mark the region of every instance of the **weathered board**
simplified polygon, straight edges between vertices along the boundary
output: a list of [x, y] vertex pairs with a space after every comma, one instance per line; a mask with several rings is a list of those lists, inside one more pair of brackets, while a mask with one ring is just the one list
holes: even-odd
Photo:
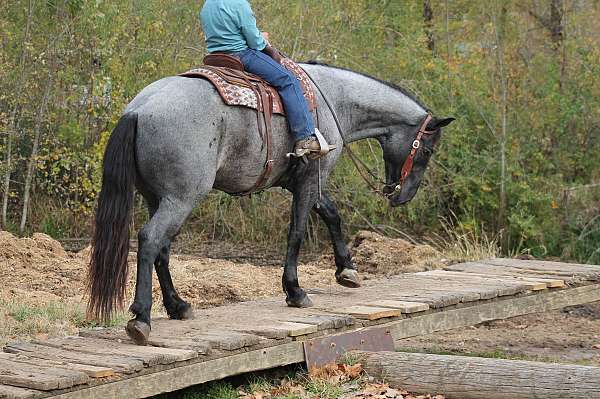
[[458, 356], [449, 356], [413, 353], [385, 352], [361, 352], [354, 352], [359, 356], [369, 376], [384, 380], [392, 386], [399, 386], [410, 391], [419, 392], [442, 393], [450, 398], [473, 399], [508, 399], [557, 398], [565, 399], [600, 398], [600, 368], [596, 367], [511, 360]]
[[196, 319], [187, 321], [153, 320], [150, 347], [133, 346], [121, 327], [82, 330], [79, 337], [58, 338], [28, 343], [10, 343], [0, 356], [0, 398], [33, 399], [50, 397], [69, 398], [87, 397], [91, 398], [120, 397], [130, 399], [154, 395], [237, 374], [304, 361], [303, 342], [335, 335], [380, 328], [396, 340], [407, 337], [567, 306], [600, 300], [600, 267], [551, 262], [494, 259], [448, 266], [443, 270], [406, 274], [376, 281], [366, 281], [363, 287], [353, 290], [338, 287], [309, 291], [315, 307], [305, 309], [287, 308], [283, 297], [240, 303], [216, 308], [196, 310]]

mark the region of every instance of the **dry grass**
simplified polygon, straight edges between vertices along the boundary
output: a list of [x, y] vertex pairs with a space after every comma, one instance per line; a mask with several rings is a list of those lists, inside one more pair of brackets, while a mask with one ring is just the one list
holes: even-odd
[[431, 239], [440, 252], [450, 263], [458, 263], [499, 257], [500, 250], [497, 236], [491, 237], [485, 234], [482, 229], [468, 229], [461, 227], [453, 226], [445, 220], [440, 220], [444, 230], [444, 236], [437, 236]]
[[[35, 295], [30, 296], [14, 295], [3, 295], [0, 299], [0, 348], [11, 341], [26, 341], [77, 334], [79, 328], [95, 326], [95, 324], [86, 319], [85, 305], [79, 301], [48, 297], [39, 297]], [[123, 323], [126, 319], [125, 313], [119, 313], [109, 324], [114, 325]]]

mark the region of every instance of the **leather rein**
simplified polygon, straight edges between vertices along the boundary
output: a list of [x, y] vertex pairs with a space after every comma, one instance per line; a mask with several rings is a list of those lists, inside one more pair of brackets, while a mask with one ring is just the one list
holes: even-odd
[[[399, 181], [389, 184], [379, 178], [377, 174], [370, 169], [350, 148], [346, 140], [338, 117], [328, 98], [313, 78], [309, 72], [305, 70], [305, 72], [319, 92], [326, 104], [333, 117], [339, 132], [342, 138], [343, 144], [347, 152], [350, 159], [361, 176], [368, 186], [376, 193], [388, 198], [401, 190], [402, 186], [412, 171], [415, 157], [421, 146], [421, 141], [423, 136], [435, 133], [435, 131], [427, 130], [428, 123], [433, 119], [432, 115], [428, 113], [420, 126], [415, 139], [412, 144], [412, 148], [401, 169], [400, 177]], [[377, 183], [382, 184], [386, 187], [394, 186], [393, 192], [385, 193], [374, 185], [365, 174], [369, 174]]]

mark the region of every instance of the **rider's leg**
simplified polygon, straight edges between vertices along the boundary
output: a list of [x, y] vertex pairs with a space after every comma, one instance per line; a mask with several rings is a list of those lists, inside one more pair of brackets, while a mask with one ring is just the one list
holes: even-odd
[[278, 91], [282, 99], [292, 134], [294, 135], [295, 140], [299, 140], [307, 138], [314, 134], [314, 125], [310, 111], [299, 82], [290, 72], [267, 55], [257, 50], [249, 49], [238, 54], [244, 66], [245, 70], [261, 77], [275, 87]]

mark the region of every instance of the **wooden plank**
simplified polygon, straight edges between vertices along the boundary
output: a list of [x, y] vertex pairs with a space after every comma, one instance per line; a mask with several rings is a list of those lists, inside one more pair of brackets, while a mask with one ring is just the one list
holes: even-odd
[[[515, 274], [513, 275], [502, 273], [497, 276], [505, 280], [514, 280], [529, 283], [544, 284], [548, 288], [560, 288], [566, 285], [564, 280], [560, 279], [554, 279]], [[488, 276], [491, 274], [479, 274], [473, 273], [473, 275], [480, 276]]]
[[393, 317], [399, 317], [402, 313], [400, 309], [395, 309], [382, 307], [370, 306], [358, 306], [354, 306], [338, 309], [330, 309], [330, 311], [337, 313], [344, 313], [360, 319], [372, 320], [376, 320], [384, 318]]
[[[515, 280], [514, 278], [502, 276], [502, 281], [507, 282], [512, 281], [524, 287], [525, 291], [538, 291], [547, 289], [546, 283], [534, 280], [529, 280], [525, 278], [519, 280]], [[482, 290], [477, 288], [474, 282], [469, 282], [468, 279], [464, 281], [468, 286], [461, 289], [468, 292], [470, 291], [479, 292]], [[439, 285], [439, 290], [443, 291], [452, 292], [452, 284], [448, 284], [446, 285]], [[422, 273], [419, 277], [423, 278]]]
[[527, 287], [517, 281], [511, 280], [506, 280], [502, 279], [497, 276], [479, 276], [472, 273], [468, 273], [461, 271], [439, 270], [430, 270], [430, 271], [415, 273], [420, 276], [431, 278], [437, 278], [441, 285], [446, 281], [451, 280], [490, 288], [497, 293], [499, 297], [515, 295], [527, 291]]
[[7, 352], [19, 354], [23, 354], [31, 358], [41, 359], [65, 362], [91, 365], [99, 367], [107, 367], [124, 374], [130, 374], [143, 369], [143, 363], [141, 360], [119, 355], [115, 355], [109, 356], [105, 355], [89, 354], [78, 352], [69, 351], [31, 343], [8, 344], [4, 349]]
[[421, 312], [429, 310], [429, 305], [425, 303], [413, 302], [402, 301], [392, 300], [379, 300], [374, 302], [365, 303], [365, 305], [378, 307], [387, 308], [399, 309], [402, 313], [408, 314]]
[[271, 324], [254, 326], [240, 327], [238, 331], [254, 334], [272, 339], [282, 339], [288, 337], [297, 337], [314, 333], [318, 331], [318, 327], [314, 324], [310, 324], [291, 322], [277, 322]]
[[495, 258], [493, 259], [481, 261], [481, 263], [493, 265], [506, 266], [515, 268], [542, 271], [542, 272], [547, 271], [569, 272], [573, 274], [582, 274], [591, 277], [600, 278], [600, 268], [595, 265], [578, 264], [572, 263], [557, 262], [538, 260], [525, 260], [502, 258]]
[[444, 267], [444, 270], [450, 271], [476, 273], [487, 275], [497, 276], [499, 273], [508, 275], [511, 274], [520, 275], [524, 277], [538, 277], [564, 280], [570, 283], [575, 282], [588, 281], [589, 277], [583, 274], [577, 274], [567, 271], [549, 271], [533, 270], [497, 265], [474, 262], [467, 263], [459, 264]]
[[57, 368], [45, 367], [40, 365], [36, 366], [28, 364], [0, 358], [0, 384], [26, 388], [31, 389], [45, 391], [68, 388], [89, 382], [89, 377], [85, 374], [81, 372]]
[[565, 280], [549, 277], [540, 277], [533, 275], [518, 274], [505, 271], [502, 267], [498, 267], [497, 270], [490, 269], [489, 273], [480, 273], [466, 269], [460, 272], [456, 271], [442, 270], [438, 270], [415, 273], [420, 276], [431, 276], [451, 279], [459, 277], [465, 281], [468, 281], [474, 277], [485, 279], [492, 281], [501, 282], [529, 281], [538, 282], [542, 282], [546, 284], [548, 288], [561, 288], [565, 286]]
[[496, 297], [510, 296], [528, 291], [526, 286], [517, 281], [503, 279], [498, 276], [486, 275], [479, 275], [471, 273], [443, 270], [434, 270], [430, 271], [415, 273], [421, 277], [434, 279], [440, 284], [444, 284], [448, 281], [456, 281], [465, 284], [473, 284], [488, 290], [482, 290], [482, 299], [492, 299]]
[[82, 391], [75, 391], [62, 394], [55, 397], [57, 399], [80, 399], [84, 397], [88, 399], [123, 398], [131, 399], [142, 398], [175, 391], [191, 386], [240, 374], [262, 370], [303, 362], [304, 358], [303, 342], [292, 342], [281, 345], [254, 351], [247, 352], [204, 362], [197, 363], [140, 376], [133, 378], [92, 387]]
[[338, 329], [354, 325], [355, 323], [355, 319], [348, 315], [336, 315], [316, 314], [316, 315], [289, 317], [285, 320], [292, 322], [317, 325], [318, 330]]
[[87, 338], [81, 337], [67, 337], [65, 338], [53, 339], [45, 341], [36, 341], [37, 344], [45, 346], [90, 354], [112, 355], [126, 356], [142, 360], [146, 366], [154, 366], [160, 364], [169, 364], [181, 361], [186, 361], [198, 357], [198, 353], [194, 351], [188, 350], [165, 348], [149, 346], [138, 346], [130, 344], [114, 342], [109, 340]]
[[384, 324], [377, 327], [387, 326], [395, 340], [468, 326], [476, 325], [488, 321], [508, 318], [533, 313], [545, 312], [551, 310], [600, 300], [600, 284], [555, 291], [543, 291], [539, 293], [526, 296], [500, 299], [472, 306], [421, 315]]
[[0, 359], [4, 359], [27, 364], [34, 366], [41, 366], [51, 368], [58, 368], [82, 372], [93, 378], [103, 378], [113, 376], [115, 375], [115, 371], [110, 368], [79, 364], [53, 361], [33, 358], [20, 354], [4, 353], [0, 353]]
[[0, 399], [37, 399], [43, 396], [43, 392], [35, 390], [25, 389], [27, 388], [21, 388], [5, 385], [0, 385]]
[[260, 343], [262, 339], [257, 335], [233, 331], [223, 331], [212, 330], [193, 337], [202, 341], [208, 343], [211, 347], [227, 351], [231, 351], [241, 349], [247, 347], [251, 347]]
[[421, 392], [442, 393], [450, 398], [473, 399], [516, 399], [549, 398], [555, 397], [563, 399], [600, 398], [600, 367], [596, 367], [526, 361], [413, 353], [391, 352], [372, 352], [358, 351], [352, 353], [358, 355], [368, 375], [380, 380], [384, 380], [392, 386], [401, 387], [412, 392]]
[[[483, 299], [489, 299], [499, 296], [496, 287], [492, 288], [488, 285], [479, 285], [471, 281], [460, 281], [449, 279], [432, 278], [416, 274], [411, 275], [411, 276], [411, 281], [430, 292], [436, 292], [445, 295], [450, 295], [457, 299], [459, 303], [463, 303], [477, 301]], [[413, 291], [420, 294], [420, 289], [418, 288]]]
[[[175, 333], [172, 334], [167, 338], [161, 336], [152, 331], [148, 343], [151, 346], [176, 349], [191, 350], [203, 355], [208, 354], [212, 346], [208, 343], [197, 339], [182, 337]], [[134, 345], [133, 341], [129, 338], [122, 327], [117, 328], [105, 328], [85, 329], [79, 330], [79, 336], [84, 337], [109, 340]]]

